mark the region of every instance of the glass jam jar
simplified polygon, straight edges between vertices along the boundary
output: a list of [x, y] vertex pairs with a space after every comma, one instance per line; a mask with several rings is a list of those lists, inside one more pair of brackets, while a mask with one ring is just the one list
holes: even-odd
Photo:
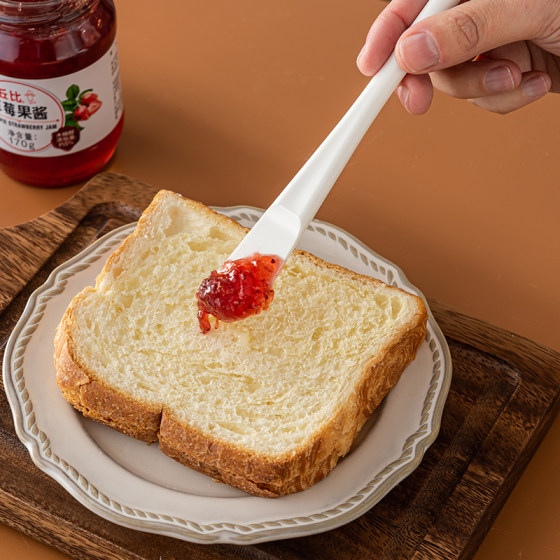
[[101, 170], [114, 153], [123, 125], [123, 113], [116, 34], [116, 16], [113, 0], [0, 0], [0, 168], [8, 175], [21, 182], [42, 187], [64, 186], [85, 180]]

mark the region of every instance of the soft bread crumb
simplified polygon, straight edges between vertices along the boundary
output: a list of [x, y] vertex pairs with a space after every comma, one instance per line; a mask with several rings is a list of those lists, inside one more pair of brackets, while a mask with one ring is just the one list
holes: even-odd
[[[359, 398], [367, 384], [381, 387], [383, 397], [388, 389], [376, 375], [385, 375], [383, 358], [414, 331], [415, 337], [399, 365], [401, 372], [413, 356], [425, 332], [426, 312], [421, 299], [378, 281], [360, 276], [301, 252], [295, 252], [274, 284], [275, 298], [267, 312], [235, 323], [224, 323], [206, 335], [199, 332], [195, 292], [210, 270], [219, 268], [246, 232], [240, 225], [180, 196], [163, 191], [145, 214], [136, 231], [110, 259], [95, 286], [76, 296], [63, 321], [65, 336], [71, 341], [72, 359], [100, 383], [153, 408], [167, 409], [176, 421], [189, 426], [210, 440], [223, 441], [262, 456], [295, 455], [305, 444], [313, 441], [345, 406]], [[357, 411], [355, 422], [365, 422], [364, 411]]]

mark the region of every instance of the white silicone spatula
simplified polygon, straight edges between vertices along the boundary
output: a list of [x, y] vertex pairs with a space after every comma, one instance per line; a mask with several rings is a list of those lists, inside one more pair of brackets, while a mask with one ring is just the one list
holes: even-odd
[[[315, 215], [364, 135], [395, 89], [405, 76], [405, 72], [398, 66], [393, 53], [378, 73], [374, 76], [354, 103], [329, 135], [248, 233], [227, 260], [231, 261], [247, 257], [257, 253], [264, 255], [275, 255], [286, 261], [303, 233]], [[460, 0], [429, 0], [415, 21], [437, 14], [458, 4]]]

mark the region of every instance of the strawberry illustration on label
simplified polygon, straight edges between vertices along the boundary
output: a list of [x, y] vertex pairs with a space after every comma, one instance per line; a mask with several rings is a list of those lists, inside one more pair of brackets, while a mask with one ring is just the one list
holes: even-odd
[[73, 84], [66, 90], [66, 98], [61, 104], [65, 112], [64, 123], [65, 125], [52, 134], [52, 145], [57, 148], [67, 151], [71, 150], [80, 138], [80, 131], [84, 128], [80, 123], [87, 120], [100, 109], [102, 103], [97, 94], [91, 89], [80, 91], [79, 85]]
[[81, 105], [74, 111], [73, 115], [75, 120], [78, 121], [85, 120], [89, 119], [90, 115], [88, 109], [85, 105]]

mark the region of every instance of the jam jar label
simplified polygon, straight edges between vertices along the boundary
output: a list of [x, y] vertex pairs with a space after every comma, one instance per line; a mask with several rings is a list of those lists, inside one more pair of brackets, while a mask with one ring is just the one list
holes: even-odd
[[52, 157], [76, 152], [88, 148], [105, 138], [116, 126], [122, 115], [122, 101], [117, 43], [116, 38], [110, 49], [92, 65], [72, 74], [51, 79], [25, 80], [0, 75], [0, 148], [21, 155], [40, 157]]

